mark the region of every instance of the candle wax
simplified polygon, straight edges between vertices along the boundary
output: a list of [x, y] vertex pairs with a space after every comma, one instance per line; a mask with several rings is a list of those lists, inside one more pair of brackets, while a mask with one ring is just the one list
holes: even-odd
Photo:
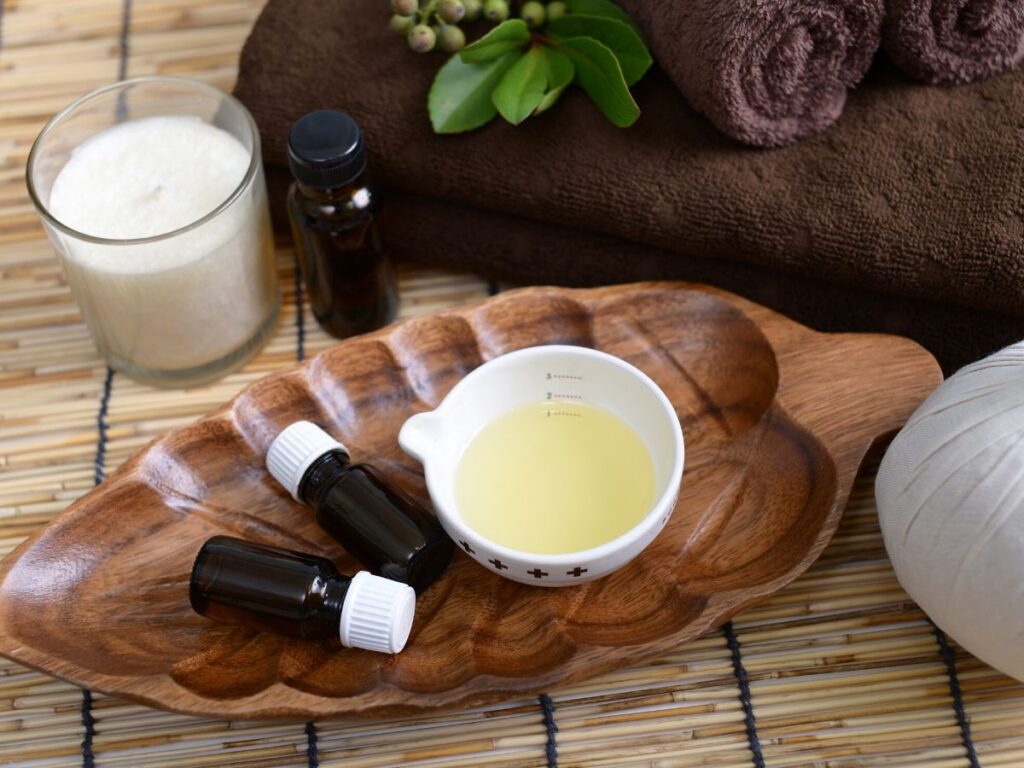
[[49, 206], [54, 216], [68, 226], [88, 235], [113, 239], [144, 238], [168, 233], [197, 221], [224, 202], [242, 180], [250, 160], [249, 152], [232, 135], [195, 117], [172, 116], [146, 118], [122, 123], [100, 133], [73, 150], [71, 158], [54, 181]]
[[276, 273], [264, 182], [260, 170], [225, 208], [200, 225], [195, 223], [233, 196], [247, 175], [252, 155], [234, 136], [196, 117], [181, 115], [130, 120], [102, 131], [75, 148], [53, 184], [48, 207], [56, 220], [88, 236], [120, 241], [175, 233], [150, 242], [95, 242], [67, 236], [55, 240], [84, 315], [101, 349], [116, 363], [152, 371], [189, 371], [228, 357], [261, 332], [277, 305]]

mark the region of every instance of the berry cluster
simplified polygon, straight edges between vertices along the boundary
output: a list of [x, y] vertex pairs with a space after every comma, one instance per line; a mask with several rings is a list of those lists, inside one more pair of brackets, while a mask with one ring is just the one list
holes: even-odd
[[[493, 23], [499, 23], [508, 19], [511, 12], [509, 0], [429, 0], [391, 0], [392, 15], [389, 21], [389, 28], [397, 34], [405, 36], [410, 48], [415, 52], [424, 53], [438, 48], [443, 51], [454, 52], [461, 50], [466, 44], [465, 34], [458, 24], [463, 21], [472, 22], [482, 17]], [[531, 28], [538, 28], [548, 21], [555, 20], [567, 14], [567, 4], [561, 0], [555, 0], [545, 5], [535, 0], [529, 0], [521, 4], [519, 16]]]

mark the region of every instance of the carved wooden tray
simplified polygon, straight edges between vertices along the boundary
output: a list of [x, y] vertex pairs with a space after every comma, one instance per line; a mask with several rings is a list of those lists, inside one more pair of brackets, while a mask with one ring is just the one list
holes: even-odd
[[[873, 442], [898, 428], [942, 377], [930, 354], [908, 340], [882, 335], [823, 335], [722, 291], [676, 283], [650, 283], [590, 290], [534, 288], [508, 293], [469, 308], [426, 316], [339, 344], [301, 367], [259, 380], [218, 412], [156, 440], [0, 563], [0, 654], [99, 691], [178, 711], [224, 717], [383, 716], [442, 707], [466, 706], [536, 692], [659, 653], [720, 624], [737, 611], [781, 588], [807, 568], [833, 535], [859, 464]], [[187, 579], [195, 553], [206, 538], [219, 532], [328, 555], [348, 569], [355, 565], [264, 472], [263, 459], [269, 441], [284, 425], [301, 417], [329, 424], [359, 459], [375, 463], [407, 490], [426, 501], [419, 465], [400, 451], [395, 435], [413, 412], [434, 408], [458, 379], [482, 361], [524, 346], [554, 342], [595, 346], [632, 362], [651, 376], [676, 404], [688, 445], [681, 497], [668, 526], [638, 560], [607, 578], [574, 588], [544, 589], [507, 582], [461, 555], [419, 602], [412, 638], [405, 652], [392, 657], [249, 632], [199, 618], [188, 608]]]

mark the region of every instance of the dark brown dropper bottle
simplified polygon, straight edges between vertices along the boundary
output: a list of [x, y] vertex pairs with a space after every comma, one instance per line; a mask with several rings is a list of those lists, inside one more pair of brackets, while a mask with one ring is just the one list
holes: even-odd
[[330, 334], [342, 338], [380, 328], [395, 319], [398, 303], [397, 284], [393, 268], [381, 245], [375, 217], [375, 196], [365, 179], [366, 151], [359, 127], [347, 113], [331, 110], [319, 110], [303, 116], [292, 126], [288, 141], [289, 164], [295, 180], [289, 190], [287, 205], [296, 249], [313, 313], [320, 325]]
[[330, 561], [313, 555], [258, 544], [226, 536], [215, 536], [205, 543], [196, 557], [190, 580], [190, 602], [196, 612], [211, 619], [238, 624], [257, 630], [291, 635], [305, 639], [339, 639], [344, 646], [390, 653], [399, 652], [407, 641], [415, 612], [415, 594], [410, 587], [362, 571], [350, 578], [339, 574]]
[[404, 492], [390, 484], [379, 471], [367, 464], [352, 463], [347, 449], [322, 429], [308, 421], [298, 421], [285, 428], [273, 441], [267, 453], [267, 466], [273, 476], [296, 500], [314, 506], [318, 524], [374, 574], [409, 584], [419, 594], [436, 580], [451, 559], [454, 548], [452, 542], [435, 518]]

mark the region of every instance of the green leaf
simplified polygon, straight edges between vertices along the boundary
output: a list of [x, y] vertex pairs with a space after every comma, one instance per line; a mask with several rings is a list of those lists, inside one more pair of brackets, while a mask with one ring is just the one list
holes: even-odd
[[558, 37], [590, 37], [607, 46], [617, 58], [627, 85], [636, 84], [652, 64], [652, 59], [642, 40], [633, 27], [618, 20], [600, 16], [580, 15], [570, 14], [549, 23], [549, 30]]
[[632, 27], [636, 27], [627, 12], [610, 0], [566, 0], [571, 14], [589, 15], [613, 19], [623, 22]]
[[479, 39], [462, 49], [459, 54], [463, 62], [474, 63], [488, 61], [520, 48], [530, 40], [531, 35], [525, 22], [521, 19], [511, 19], [503, 22]]
[[575, 77], [575, 71], [571, 60], [564, 54], [555, 49], [544, 45], [540, 50], [545, 69], [547, 89], [543, 97], [535, 109], [534, 114], [541, 114], [552, 106]]
[[520, 57], [506, 72], [492, 94], [493, 102], [501, 116], [513, 125], [517, 125], [527, 118], [536, 108], [543, 98], [547, 85], [547, 69], [539, 46], [533, 46]]
[[518, 57], [517, 51], [510, 51], [499, 57], [482, 63], [464, 63], [456, 53], [447, 61], [436, 74], [428, 96], [428, 108], [434, 132], [443, 134], [463, 132], [482, 126], [494, 117], [497, 111], [491, 97], [492, 92], [505, 73]]
[[576, 79], [610, 122], [619, 127], [627, 127], [636, 121], [640, 112], [628, 89], [617, 59], [607, 46], [589, 37], [559, 39], [560, 46], [573, 62], [576, 74]]

